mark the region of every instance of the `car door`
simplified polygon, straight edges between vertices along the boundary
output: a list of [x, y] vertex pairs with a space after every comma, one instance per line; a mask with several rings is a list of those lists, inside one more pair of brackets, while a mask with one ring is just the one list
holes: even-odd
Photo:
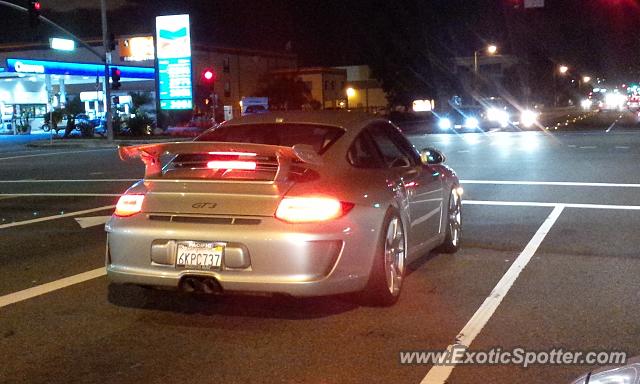
[[436, 169], [422, 163], [418, 153], [400, 131], [392, 125], [387, 123], [377, 123], [369, 129], [371, 136], [387, 166], [392, 170], [399, 187], [403, 189], [408, 201], [409, 230], [411, 246], [418, 248], [433, 239], [439, 234], [442, 205], [442, 186], [441, 175]]

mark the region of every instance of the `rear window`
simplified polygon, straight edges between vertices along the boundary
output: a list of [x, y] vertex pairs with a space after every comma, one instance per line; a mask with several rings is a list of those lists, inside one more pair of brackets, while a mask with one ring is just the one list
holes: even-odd
[[[273, 181], [278, 169], [278, 162], [275, 154], [271, 156], [251, 156], [229, 153], [224, 154], [214, 153], [204, 153], [200, 154], [184, 154], [176, 156], [164, 171], [163, 178], [224, 180]], [[310, 145], [317, 153], [322, 154], [345, 132], [338, 127], [307, 124], [253, 124], [251, 125], [223, 126], [199, 136], [196, 141], [247, 143], [283, 146], [291, 147], [298, 144]], [[294, 162], [289, 173], [289, 177], [297, 181], [306, 180], [313, 176], [314, 172], [300, 166]], [[219, 169], [210, 167], [211, 162], [221, 162], [228, 165], [230, 161], [241, 162], [237, 166], [246, 166], [250, 163], [252, 169]]]
[[214, 130], [205, 133], [197, 138], [196, 141], [207, 141], [228, 142], [251, 143], [284, 146], [292, 147], [297, 144], [304, 144], [312, 146], [317, 153], [321, 154], [327, 150], [344, 132], [341, 128], [330, 126], [307, 124], [279, 123], [281, 124], [261, 124], [233, 125], [223, 126]]

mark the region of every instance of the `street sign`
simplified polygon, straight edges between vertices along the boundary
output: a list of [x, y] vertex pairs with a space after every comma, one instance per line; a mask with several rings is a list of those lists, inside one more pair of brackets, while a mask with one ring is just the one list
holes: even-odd
[[160, 108], [164, 110], [188, 110], [193, 108], [192, 71], [190, 28], [190, 21], [188, 13], [183, 15], [160, 16], [156, 18], [156, 50], [158, 77], [158, 88]]
[[75, 42], [74, 40], [59, 38], [50, 38], [50, 46], [52, 49], [64, 51], [74, 51], [76, 47]]
[[524, 0], [524, 8], [543, 8], [544, 6], [544, 0]]

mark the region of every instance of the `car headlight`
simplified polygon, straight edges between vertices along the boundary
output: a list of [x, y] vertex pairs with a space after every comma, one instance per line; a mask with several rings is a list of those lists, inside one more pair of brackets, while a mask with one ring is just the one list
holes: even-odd
[[477, 118], [473, 117], [470, 117], [465, 120], [465, 127], [468, 128], [478, 128], [479, 126], [479, 122]]
[[526, 110], [521, 113], [521, 117], [520, 121], [523, 126], [528, 128], [536, 124], [537, 123], [538, 115], [537, 113], [530, 110]]
[[487, 118], [488, 120], [493, 122], [497, 122], [504, 126], [508, 125], [509, 119], [509, 115], [507, 111], [501, 109], [495, 108], [490, 108], [487, 112]]
[[438, 123], [440, 129], [449, 129], [452, 127], [452, 123], [450, 119], [448, 118], [442, 118], [441, 120], [440, 118], [439, 125]]

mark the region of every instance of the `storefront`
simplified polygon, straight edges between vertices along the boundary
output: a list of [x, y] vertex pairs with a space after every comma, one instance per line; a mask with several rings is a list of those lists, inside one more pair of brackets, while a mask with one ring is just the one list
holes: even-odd
[[[0, 114], [2, 118], [0, 125], [0, 134], [23, 132], [36, 132], [42, 128], [46, 114], [51, 111], [68, 107], [75, 114], [85, 114], [91, 119], [103, 118], [106, 106], [104, 76], [104, 65], [86, 49], [80, 49], [76, 52], [64, 54], [50, 49], [40, 49], [7, 51], [0, 48]], [[121, 89], [112, 92], [112, 96], [118, 96], [119, 110], [128, 113], [131, 107], [130, 92], [145, 92], [154, 100], [155, 72], [152, 59], [138, 64], [118, 59], [112, 64], [121, 71]], [[86, 59], [97, 59], [92, 62]]]

